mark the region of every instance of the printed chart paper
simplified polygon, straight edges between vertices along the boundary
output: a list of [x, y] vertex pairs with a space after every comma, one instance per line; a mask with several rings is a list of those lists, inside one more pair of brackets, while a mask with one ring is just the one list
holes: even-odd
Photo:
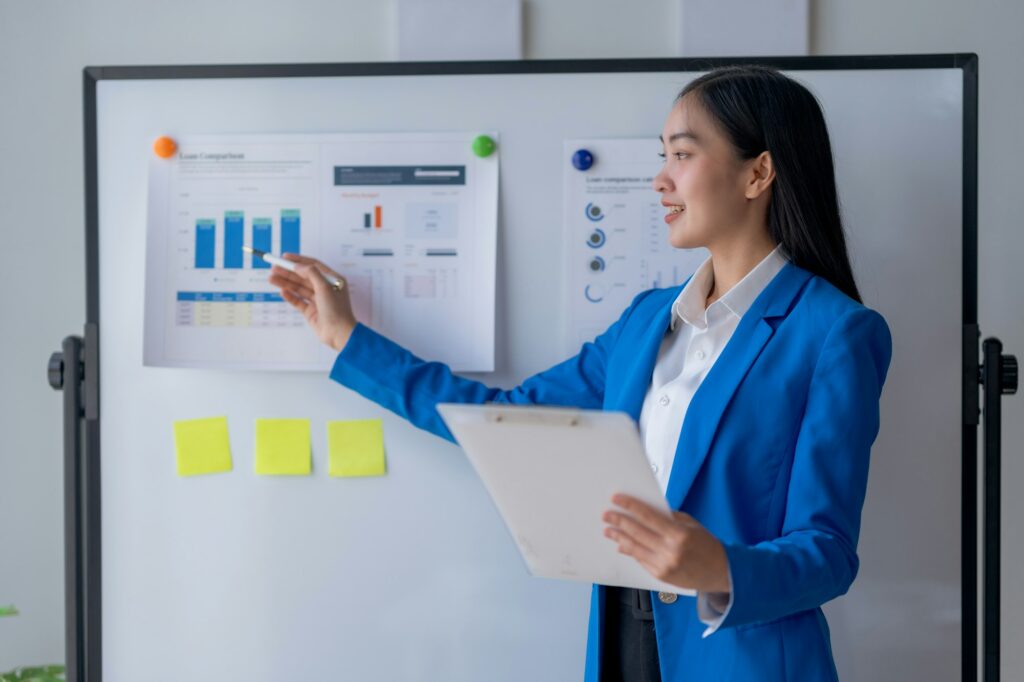
[[[566, 351], [575, 354], [583, 343], [592, 340], [610, 326], [628, 306], [635, 295], [646, 289], [672, 287], [684, 282], [708, 256], [706, 249], [678, 249], [670, 246], [660, 194], [653, 189], [653, 180], [661, 166], [661, 143], [656, 139], [571, 139], [564, 142], [564, 221], [567, 282]], [[594, 164], [586, 170], [578, 170], [570, 160], [579, 149], [590, 152]]]
[[271, 266], [242, 251], [243, 244], [271, 253], [294, 252], [318, 258], [347, 278], [357, 319], [427, 359], [442, 361], [458, 371], [493, 371], [498, 152], [482, 158], [472, 152], [473, 133], [237, 135], [194, 135], [177, 138], [178, 152], [170, 159], [152, 158], [149, 169], [144, 365], [154, 366], [325, 371], [335, 354], [318, 342], [301, 317], [266, 280]]

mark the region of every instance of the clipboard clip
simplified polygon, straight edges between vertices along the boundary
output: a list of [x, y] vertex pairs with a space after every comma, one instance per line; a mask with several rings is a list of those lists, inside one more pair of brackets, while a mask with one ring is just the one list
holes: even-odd
[[542, 410], [535, 410], [528, 408], [511, 408], [509, 409], [496, 409], [486, 413], [485, 420], [494, 423], [521, 424], [539, 426], [557, 426], [561, 427], [568, 426], [572, 427], [580, 425], [583, 421], [582, 417], [577, 411], [570, 409], [565, 409], [564, 413], [553, 411], [549, 407]]

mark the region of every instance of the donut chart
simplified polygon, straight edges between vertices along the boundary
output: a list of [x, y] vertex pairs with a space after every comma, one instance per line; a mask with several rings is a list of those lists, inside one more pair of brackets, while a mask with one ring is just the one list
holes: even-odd
[[591, 233], [587, 239], [587, 245], [593, 248], [599, 248], [605, 244], [606, 240], [606, 236], [603, 230], [595, 228]]
[[598, 303], [602, 301], [606, 295], [607, 291], [604, 286], [596, 284], [587, 284], [584, 289], [584, 295], [587, 300], [592, 303]]

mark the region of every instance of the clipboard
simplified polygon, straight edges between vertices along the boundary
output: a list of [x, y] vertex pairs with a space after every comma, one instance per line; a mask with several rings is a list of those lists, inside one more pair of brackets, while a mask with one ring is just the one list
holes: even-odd
[[604, 536], [603, 512], [613, 507], [611, 496], [617, 492], [628, 494], [668, 514], [668, 505], [646, 458], [636, 423], [625, 413], [572, 408], [438, 403], [438, 412], [472, 464], [499, 511], [531, 575], [658, 591], [691, 596], [696, 593], [656, 579], [632, 557], [618, 552], [617, 544]]

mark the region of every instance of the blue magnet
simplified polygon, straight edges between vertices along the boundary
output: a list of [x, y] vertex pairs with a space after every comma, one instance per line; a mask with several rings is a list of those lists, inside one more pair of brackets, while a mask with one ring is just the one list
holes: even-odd
[[581, 171], [585, 171], [591, 168], [594, 162], [594, 158], [591, 152], [585, 149], [579, 149], [572, 155], [572, 163], [575, 168]]

